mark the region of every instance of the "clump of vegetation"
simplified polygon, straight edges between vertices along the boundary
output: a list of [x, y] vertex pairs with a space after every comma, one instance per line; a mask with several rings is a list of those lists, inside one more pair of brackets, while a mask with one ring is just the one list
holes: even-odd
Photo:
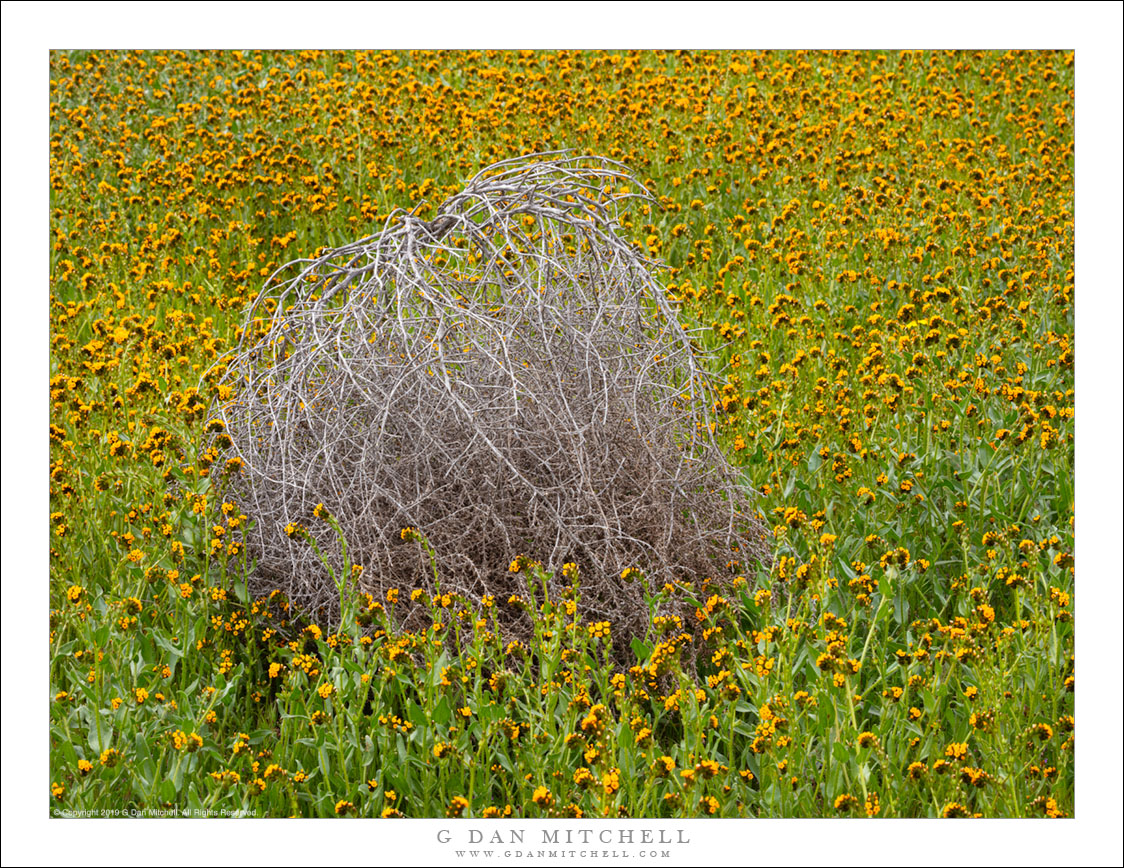
[[[454, 591], [476, 601], [490, 595], [506, 601], [523, 590], [517, 560], [532, 552], [552, 572], [571, 562], [582, 570], [586, 603], [594, 617], [613, 621], [621, 637], [644, 635], [649, 613], [638, 584], [621, 582], [622, 572], [640, 570], [667, 581], [732, 577], [769, 561], [763, 525], [707, 425], [712, 390], [687, 333], [642, 252], [617, 234], [619, 211], [629, 200], [648, 196], [619, 164], [602, 158], [551, 154], [505, 161], [483, 170], [426, 221], [402, 210], [391, 215], [380, 233], [295, 265], [295, 277], [272, 280], [249, 312], [241, 346], [224, 370], [230, 398], [217, 404], [218, 429], [241, 470], [229, 476], [228, 492], [256, 518], [246, 536], [259, 590], [279, 587], [306, 610], [334, 605], [343, 558], [350, 557], [361, 589], [377, 595], [428, 576], [428, 592]], [[525, 632], [530, 623], [518, 607], [504, 607], [510, 627]], [[318, 505], [333, 515], [343, 540], [313, 516]], [[433, 548], [418, 546], [407, 527], [425, 536]]]

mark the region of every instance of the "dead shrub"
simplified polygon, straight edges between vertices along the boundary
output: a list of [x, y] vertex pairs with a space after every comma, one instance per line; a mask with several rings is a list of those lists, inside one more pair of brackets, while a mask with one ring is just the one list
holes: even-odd
[[[708, 423], [712, 393], [692, 342], [643, 254], [617, 234], [621, 208], [649, 194], [616, 163], [602, 158], [551, 154], [506, 161], [485, 169], [439, 207], [433, 220], [397, 211], [377, 234], [282, 269], [256, 301], [221, 381], [230, 397], [215, 408], [243, 470], [228, 477], [229, 491], [254, 520], [245, 538], [260, 589], [279, 587], [300, 607], [338, 612], [335, 588], [308, 542], [286, 536], [286, 525], [303, 524], [337, 566], [340, 546], [312, 510], [322, 502], [339, 521], [352, 561], [363, 566], [362, 588], [380, 597], [389, 589], [433, 585], [427, 554], [401, 538], [403, 527], [418, 528], [436, 551], [442, 588], [476, 600], [489, 593], [502, 602], [525, 586], [508, 567], [519, 554], [536, 558], [552, 571], [571, 561], [580, 567], [585, 617], [612, 621], [615, 637], [643, 635], [649, 615], [639, 586], [620, 580], [625, 567], [641, 567], [655, 582], [728, 578], [770, 557], [761, 526], [744, 489], [715, 443]], [[504, 625], [519, 632], [527, 616], [511, 608]]]

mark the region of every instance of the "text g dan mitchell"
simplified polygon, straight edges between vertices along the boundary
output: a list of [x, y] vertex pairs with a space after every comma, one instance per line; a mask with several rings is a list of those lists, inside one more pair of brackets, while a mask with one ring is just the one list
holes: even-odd
[[456, 830], [440, 829], [437, 833], [437, 842], [443, 843], [488, 844], [526, 844], [529, 836], [532, 843], [557, 844], [687, 844], [691, 842], [684, 829], [623, 828], [619, 829], [528, 829], [486, 830], [469, 828]]

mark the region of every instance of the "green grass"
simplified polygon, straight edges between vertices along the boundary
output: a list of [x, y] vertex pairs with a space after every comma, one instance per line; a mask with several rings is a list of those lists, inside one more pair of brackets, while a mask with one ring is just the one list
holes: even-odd
[[[53, 54], [51, 58], [51, 589], [50, 806], [75, 809], [173, 806], [288, 814], [589, 816], [1064, 815], [1073, 813], [1073, 64], [1069, 54], [464, 55], [172, 54]], [[567, 599], [544, 599], [539, 568], [526, 567], [529, 643], [509, 648], [488, 608], [459, 598], [373, 600], [339, 589], [358, 617], [332, 635], [320, 617], [247, 592], [250, 565], [238, 543], [244, 504], [223, 509], [204, 450], [213, 383], [202, 375], [234, 344], [243, 309], [279, 263], [376, 231], [393, 207], [435, 203], [492, 160], [562, 144], [624, 160], [660, 198], [660, 207], [637, 211], [623, 230], [669, 264], [663, 276], [688, 322], [703, 326], [723, 368], [717, 432], [774, 529], [775, 566], [726, 591], [646, 577], [652, 607], [669, 592], [694, 600], [700, 618], [637, 638], [632, 667], [616, 667], [582, 615], [580, 576]], [[427, 629], [405, 634], [399, 626], [408, 608], [428, 607]]]

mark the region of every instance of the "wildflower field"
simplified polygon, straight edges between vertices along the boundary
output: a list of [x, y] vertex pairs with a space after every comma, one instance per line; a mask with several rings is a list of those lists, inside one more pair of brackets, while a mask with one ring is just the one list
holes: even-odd
[[[50, 59], [50, 759], [47, 810], [191, 809], [283, 816], [436, 817], [1065, 817], [1074, 814], [1074, 102], [1073, 53], [221, 52], [52, 52]], [[224, 493], [224, 480], [241, 471], [211, 413], [247, 308], [277, 266], [377, 232], [396, 207], [427, 213], [488, 163], [560, 147], [621, 161], [655, 198], [634, 208], [622, 232], [665, 267], [659, 277], [715, 364], [714, 431], [770, 530], [772, 565], [720, 583], [706, 574], [688, 582], [626, 569], [654, 614], [644, 635], [623, 637], [584, 610], [580, 569], [549, 577], [532, 550], [510, 564], [526, 590], [508, 599], [464, 599], [429, 574], [375, 598], [338, 579], [343, 619], [300, 609], [256, 580], [242, 534], [256, 516]], [[505, 637], [499, 613], [517, 608], [524, 638]], [[428, 538], [406, 527], [397, 543], [427, 553]], [[658, 615], [669, 601], [687, 605], [688, 617]]]

